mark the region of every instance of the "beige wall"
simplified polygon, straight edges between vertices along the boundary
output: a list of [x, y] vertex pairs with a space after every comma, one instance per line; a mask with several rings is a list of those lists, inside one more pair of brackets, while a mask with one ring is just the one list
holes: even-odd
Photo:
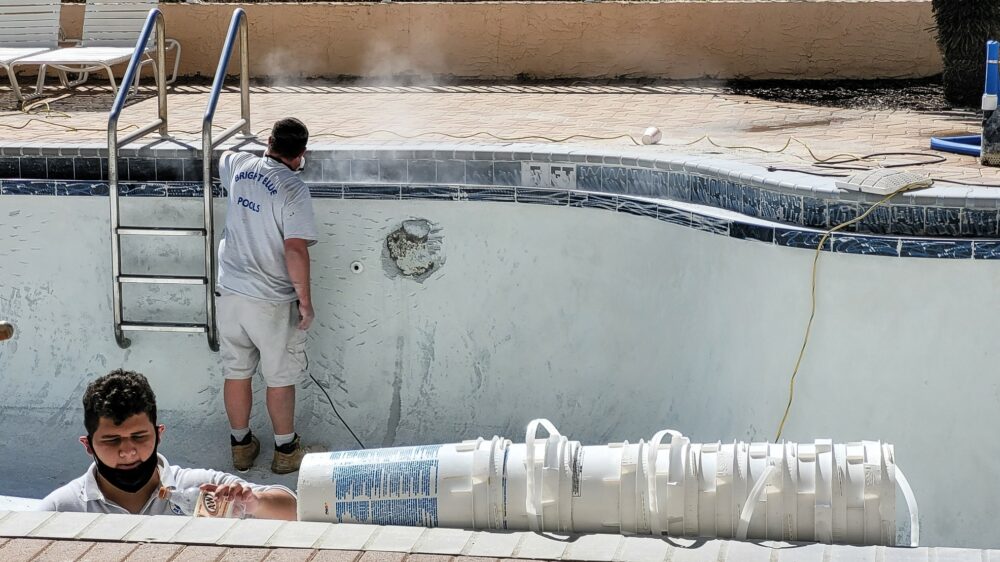
[[[643, 77], [682, 79], [707, 78], [884, 78], [929, 76], [941, 72], [941, 61], [933, 40], [930, 1], [810, 1], [806, 2], [516, 3], [261, 4], [243, 5], [250, 17], [251, 71], [256, 76], [377, 76], [413, 74], [478, 78]], [[183, 43], [182, 74], [213, 75], [232, 10], [239, 4], [164, 4], [168, 35]], [[79, 36], [82, 5], [63, 6], [65, 30], [72, 36]]]

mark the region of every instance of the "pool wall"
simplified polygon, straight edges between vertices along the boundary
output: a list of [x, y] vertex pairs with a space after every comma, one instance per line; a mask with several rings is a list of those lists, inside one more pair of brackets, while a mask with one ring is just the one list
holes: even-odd
[[[698, 441], [772, 439], [787, 399], [788, 382], [808, 316], [812, 251], [740, 234], [746, 224], [778, 231], [795, 229], [705, 206], [635, 196], [530, 187], [323, 183], [313, 186], [321, 241], [312, 251], [317, 321], [309, 336], [311, 371], [332, 395], [344, 417], [369, 447], [444, 442], [496, 434], [519, 440], [528, 419], [543, 416], [584, 444], [648, 438], [657, 430], [672, 426]], [[797, 441], [880, 439], [893, 443], [921, 504], [926, 545], [996, 546], [991, 516], [1000, 500], [990, 468], [1000, 449], [992, 435], [1000, 420], [995, 406], [1000, 390], [992, 373], [1000, 355], [992, 341], [1000, 272], [990, 259], [929, 259], [823, 251], [818, 272], [818, 310], [785, 437]], [[5, 454], [0, 456], [0, 495], [39, 495], [81, 473], [88, 461], [74, 438], [83, 430], [79, 399], [88, 381], [118, 366], [143, 371], [154, 383], [167, 432], [162, 450], [176, 463], [228, 467], [219, 359], [198, 335], [134, 334], [132, 348], [119, 350], [111, 332], [109, 201], [99, 191], [61, 191], [57, 181], [50, 196], [4, 188], [0, 201], [0, 314], [18, 325], [17, 338], [0, 346], [0, 416]], [[132, 195], [122, 199], [124, 220], [145, 224], [195, 225], [201, 204], [193, 185], [140, 183]], [[124, 272], [201, 274], [199, 240], [131, 240], [124, 246]], [[186, 320], [201, 314], [202, 290], [127, 287], [126, 316], [132, 319]], [[314, 383], [300, 389], [298, 425], [308, 441], [335, 449], [355, 446]], [[390, 256], [385, 239], [406, 221], [425, 221], [434, 240], [435, 268], [426, 276], [407, 275]], [[259, 387], [253, 427], [263, 436], [269, 432]], [[469, 183], [474, 153], [463, 164], [462, 182]], [[375, 161], [380, 174], [388, 153], [372, 152]], [[217, 222], [223, 224], [224, 200], [217, 200]], [[858, 236], [903, 244], [904, 238]], [[600, 206], [572, 205], [595, 196]], [[671, 209], [686, 220], [666, 220]]]

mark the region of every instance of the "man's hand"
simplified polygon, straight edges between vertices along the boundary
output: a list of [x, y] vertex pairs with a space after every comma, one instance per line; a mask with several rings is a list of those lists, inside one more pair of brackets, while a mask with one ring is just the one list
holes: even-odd
[[245, 514], [252, 515], [256, 512], [260, 504], [259, 498], [248, 485], [237, 483], [219, 485], [211, 484], [204, 484], [200, 486], [201, 491], [213, 493], [219, 499], [227, 499], [237, 502], [242, 503]]
[[300, 301], [298, 305], [300, 316], [300, 321], [297, 328], [304, 331], [309, 329], [314, 319], [314, 312], [312, 307], [310, 304], [306, 304]]

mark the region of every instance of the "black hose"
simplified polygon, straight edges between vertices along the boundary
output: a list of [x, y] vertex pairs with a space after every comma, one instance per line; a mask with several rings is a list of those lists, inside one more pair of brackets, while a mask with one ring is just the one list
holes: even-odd
[[828, 177], [850, 177], [846, 174], [835, 174], [816, 172], [806, 170], [790, 168], [781, 168], [773, 166], [768, 166], [767, 169], [770, 172], [775, 172], [780, 171], [801, 173], [815, 176]]
[[[320, 389], [326, 397], [335, 415], [351, 435], [360, 447], [362, 449], [366, 449], [365, 445], [361, 441], [350, 426], [341, 415], [337, 409], [332, 399], [329, 394], [320, 382], [309, 372], [309, 376], [312, 380]], [[309, 362], [308, 355], [306, 355], [306, 370], [309, 366]]]

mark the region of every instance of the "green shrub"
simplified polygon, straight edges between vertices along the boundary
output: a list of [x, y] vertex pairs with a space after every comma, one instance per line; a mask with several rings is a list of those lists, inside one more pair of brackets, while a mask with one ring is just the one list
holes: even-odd
[[978, 107], [983, 93], [985, 62], [985, 44], [988, 39], [1000, 39], [1000, 0], [932, 0], [932, 9], [936, 23], [937, 43], [942, 54], [944, 67], [943, 78], [945, 98], [951, 103], [959, 106]]

